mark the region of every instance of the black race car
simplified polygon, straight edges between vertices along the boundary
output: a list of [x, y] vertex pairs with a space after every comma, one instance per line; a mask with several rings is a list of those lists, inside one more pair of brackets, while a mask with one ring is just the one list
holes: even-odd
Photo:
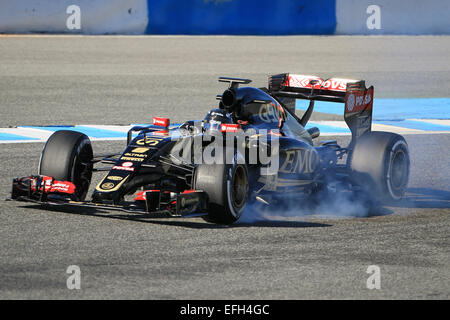
[[[222, 77], [218, 79], [230, 86], [219, 96], [219, 107], [209, 111], [204, 120], [188, 121], [178, 126], [170, 126], [169, 119], [155, 117], [152, 125], [132, 127], [128, 134], [127, 145], [124, 152], [94, 155], [89, 137], [79, 132], [64, 130], [55, 132], [47, 141], [41, 155], [38, 175], [13, 179], [11, 199], [54, 205], [66, 205], [112, 209], [145, 214], [154, 217], [182, 217], [203, 216], [205, 220], [220, 224], [230, 224], [239, 219], [248, 203], [263, 203], [268, 206], [282, 204], [286, 197], [306, 201], [333, 184], [355, 193], [356, 197], [368, 196], [382, 202], [399, 200], [404, 195], [408, 182], [410, 162], [407, 143], [402, 136], [392, 133], [371, 131], [374, 87], [366, 88], [364, 81], [332, 78], [324, 80], [318, 77], [292, 74], [269, 75], [268, 88], [242, 87], [252, 80]], [[316, 100], [345, 103], [344, 118], [352, 134], [351, 142], [345, 148], [330, 140], [313, 143], [320, 133], [317, 127], [305, 129]], [[92, 175], [96, 171], [107, 171], [93, 192], [91, 200], [85, 201]], [[295, 115], [295, 99], [306, 99], [310, 101], [308, 108], [300, 118]], [[99, 162], [110, 166], [98, 167]]]

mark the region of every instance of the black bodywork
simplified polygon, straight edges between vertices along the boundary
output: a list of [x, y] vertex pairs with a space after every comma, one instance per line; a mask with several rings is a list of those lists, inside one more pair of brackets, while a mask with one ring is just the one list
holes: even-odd
[[[221, 95], [217, 96], [220, 110], [226, 111], [230, 116], [230, 123], [239, 125], [239, 132], [247, 132], [251, 129], [257, 132], [253, 135], [247, 135], [244, 140], [245, 154], [263, 145], [257, 138], [261, 130], [267, 133], [264, 143], [267, 149], [275, 138], [279, 144], [278, 155], [279, 163], [277, 171], [262, 173], [261, 169], [268, 165], [260, 162], [247, 164], [249, 175], [249, 190], [248, 201], [261, 201], [267, 204], [271, 203], [272, 199], [294, 194], [306, 196], [326, 186], [331, 177], [336, 181], [346, 182], [348, 178], [348, 167], [344, 160], [351, 152], [353, 143], [365, 132], [370, 131], [372, 107], [356, 112], [345, 112], [345, 119], [352, 132], [352, 142], [344, 149], [334, 141], [324, 141], [314, 146], [313, 139], [320, 134], [317, 128], [305, 129], [316, 100], [331, 101], [345, 103], [349, 93], [355, 91], [367, 91], [363, 81], [348, 83], [345, 92], [317, 89], [312, 79], [310, 88], [296, 88], [286, 85], [288, 74], [270, 76], [268, 88], [239, 87], [251, 81], [246, 79], [222, 78], [218, 80], [228, 84], [229, 88]], [[123, 152], [104, 155], [96, 155], [91, 159], [92, 171], [107, 171], [96, 187], [89, 202], [64, 194], [39, 192], [40, 175], [19, 179], [14, 179], [11, 199], [58, 205], [70, 205], [121, 210], [131, 212], [140, 212], [155, 216], [192, 216], [208, 214], [208, 194], [195, 188], [195, 172], [197, 165], [193, 158], [193, 154], [180, 156], [180, 145], [186, 150], [194, 150], [197, 138], [203, 150], [213, 140], [212, 136], [217, 136], [217, 131], [213, 132], [210, 121], [186, 121], [181, 126], [154, 125], [133, 127], [128, 134], [127, 146]], [[306, 99], [311, 101], [310, 106], [301, 119], [297, 117], [292, 103], [296, 99]], [[36, 179], [39, 188], [32, 191], [30, 185], [29, 179]], [[139, 199], [128, 199], [139, 190], [145, 190]]]

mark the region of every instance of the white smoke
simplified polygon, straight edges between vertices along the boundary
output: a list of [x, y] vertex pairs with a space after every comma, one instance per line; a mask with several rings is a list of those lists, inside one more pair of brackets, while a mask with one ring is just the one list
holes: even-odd
[[[361, 218], [373, 215], [376, 208], [372, 202], [368, 201], [367, 197], [362, 196], [358, 198], [358, 194], [350, 191], [340, 191], [330, 192], [327, 190], [316, 195], [314, 199], [306, 197], [299, 196], [286, 196], [277, 204], [271, 204], [267, 205], [258, 201], [248, 205], [238, 222], [246, 224], [252, 223], [272, 221], [274, 222], [285, 221], [293, 222], [298, 221], [305, 221], [305, 219], [332, 219]], [[382, 211], [376, 211], [375, 215], [380, 215]]]

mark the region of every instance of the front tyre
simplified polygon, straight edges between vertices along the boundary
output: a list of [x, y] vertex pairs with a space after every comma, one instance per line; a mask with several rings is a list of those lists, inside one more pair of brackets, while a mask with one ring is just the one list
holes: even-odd
[[60, 130], [52, 134], [47, 141], [41, 155], [39, 167], [39, 174], [52, 177], [57, 180], [73, 182], [76, 186], [75, 193], [76, 200], [83, 201], [87, 194], [92, 176], [93, 163], [92, 165], [93, 152], [90, 140], [85, 134], [79, 132], [67, 130]]
[[195, 189], [202, 190], [207, 193], [209, 203], [208, 214], [205, 218], [206, 221], [215, 223], [228, 225], [233, 223], [240, 218], [244, 210], [248, 196], [248, 172], [246, 164], [235, 164], [213, 164], [209, 165], [205, 164], [199, 165], [196, 170], [194, 179]]
[[408, 146], [404, 138], [400, 135], [387, 132], [368, 132], [358, 139], [353, 149], [350, 160], [350, 167], [353, 180], [356, 184], [362, 187], [369, 193], [375, 196], [376, 199], [383, 202], [390, 202], [400, 200], [404, 195], [406, 191], [409, 177], [410, 161]]

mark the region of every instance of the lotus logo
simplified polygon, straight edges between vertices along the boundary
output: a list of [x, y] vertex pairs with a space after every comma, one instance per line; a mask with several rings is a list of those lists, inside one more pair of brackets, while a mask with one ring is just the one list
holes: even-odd
[[108, 182], [103, 184], [102, 183], [101, 188], [105, 190], [109, 190], [113, 188], [115, 186], [114, 183], [113, 183]]

